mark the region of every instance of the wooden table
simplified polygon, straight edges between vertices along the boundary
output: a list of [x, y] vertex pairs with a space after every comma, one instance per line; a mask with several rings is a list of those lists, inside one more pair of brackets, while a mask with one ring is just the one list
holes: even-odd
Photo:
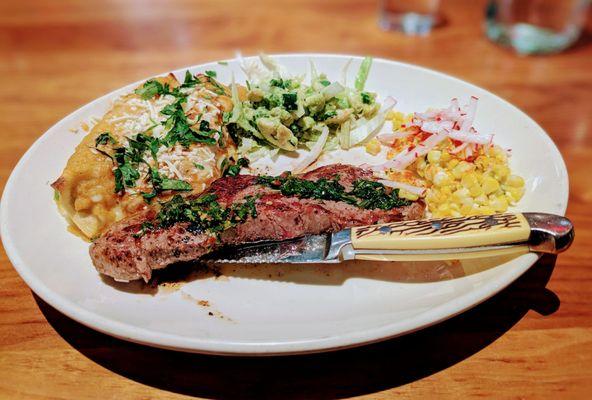
[[556, 140], [570, 171], [571, 193], [568, 214], [577, 227], [577, 239], [572, 249], [557, 259], [545, 258], [503, 292], [469, 312], [431, 328], [388, 342], [330, 354], [262, 359], [230, 358], [182, 354], [126, 343], [92, 331], [63, 316], [34, 295], [15, 272], [2, 249], [0, 259], [0, 398], [71, 399], [97, 398], [164, 399], [184, 397], [328, 398], [366, 395], [373, 398], [412, 397], [464, 398], [469, 397], [584, 398], [592, 393], [592, 219], [589, 211], [592, 206], [592, 42], [590, 32], [573, 48], [558, 56], [521, 58], [484, 40], [481, 27], [484, 1], [444, 1], [446, 24], [428, 37], [409, 37], [380, 31], [376, 25], [376, 2], [359, 0], [301, 1], [209, 1], [5, 0], [0, 3], [0, 163], [0, 189], [23, 152], [52, 124], [88, 101], [132, 81], [175, 68], [233, 56], [235, 48], [252, 55], [257, 52], [326, 52], [368, 54], [424, 65], [469, 80], [504, 97], [530, 114]]

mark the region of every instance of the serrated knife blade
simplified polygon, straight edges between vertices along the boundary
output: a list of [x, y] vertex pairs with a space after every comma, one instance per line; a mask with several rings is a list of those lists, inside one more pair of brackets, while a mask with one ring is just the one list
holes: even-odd
[[335, 263], [340, 261], [337, 257], [339, 251], [336, 248], [336, 244], [341, 240], [349, 240], [349, 230], [345, 230], [334, 234], [326, 234], [312, 235], [290, 240], [257, 242], [238, 246], [228, 246], [209, 254], [201, 259], [201, 261], [217, 263]]

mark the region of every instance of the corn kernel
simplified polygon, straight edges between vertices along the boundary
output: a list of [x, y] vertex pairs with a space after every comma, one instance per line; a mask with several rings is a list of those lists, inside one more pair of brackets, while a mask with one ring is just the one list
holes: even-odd
[[496, 179], [501, 181], [508, 177], [510, 173], [510, 170], [506, 165], [502, 164], [498, 164], [493, 167], [493, 171]]
[[512, 202], [518, 202], [522, 197], [524, 193], [524, 188], [515, 188], [511, 187], [506, 189], [506, 196], [510, 198]]
[[380, 153], [381, 149], [381, 145], [379, 141], [375, 138], [366, 143], [365, 148], [366, 152], [372, 155], [376, 155]]
[[443, 186], [450, 183], [450, 179], [447, 173], [443, 171], [438, 171], [435, 175], [433, 179], [433, 181], [434, 185], [439, 186]]
[[494, 211], [491, 207], [487, 206], [480, 206], [479, 209], [479, 213], [486, 215], [495, 213], [494, 212]]
[[456, 167], [459, 163], [459, 160], [457, 159], [452, 159], [447, 163], [447, 167], [448, 169], [452, 169]]
[[452, 190], [450, 186], [446, 186], [441, 188], [440, 193], [443, 198], [442, 201], [446, 201], [452, 194]]
[[422, 176], [423, 171], [427, 166], [426, 160], [422, 158], [417, 161], [416, 168], [420, 176]]
[[473, 186], [478, 184], [477, 175], [474, 173], [469, 173], [462, 176], [461, 181], [462, 184], [465, 188], [469, 188]]
[[400, 189], [398, 194], [399, 196], [400, 197], [411, 201], [415, 201], [419, 199], [419, 197], [417, 194], [411, 193], [403, 189]]
[[511, 175], [507, 178], [506, 183], [508, 185], [517, 188], [524, 187], [525, 183], [523, 178], [519, 176], [515, 175]]
[[447, 162], [451, 159], [451, 155], [446, 151], [443, 151], [441, 155], [441, 157], [440, 161], [443, 162]]
[[488, 176], [483, 179], [483, 184], [482, 186], [485, 193], [488, 194], [495, 192], [500, 188], [499, 182], [493, 178]]
[[440, 160], [442, 155], [442, 152], [437, 150], [432, 150], [428, 152], [427, 157], [428, 162], [432, 164], [436, 164], [439, 163]]
[[483, 194], [480, 195], [474, 198], [475, 202], [476, 202], [481, 205], [486, 204], [488, 202], [488, 198]]
[[468, 198], [470, 195], [470, 194], [469, 190], [465, 188], [462, 188], [457, 190], [453, 193], [453, 197], [459, 201], [459, 202], [463, 200], [464, 198]]
[[508, 207], [508, 203], [505, 197], [503, 196], [499, 196], [494, 199], [494, 200], [490, 201], [490, 207], [494, 209], [497, 212], [502, 212], [506, 211]]
[[483, 190], [479, 184], [474, 184], [469, 188], [469, 192], [471, 196], [476, 198], [477, 197], [483, 194]]
[[474, 202], [473, 198], [469, 197], [464, 197], [466, 198], [461, 199], [461, 206], [467, 206], [471, 208], [473, 207], [474, 203]]
[[469, 205], [463, 204], [460, 209], [460, 212], [465, 215], [470, 215], [473, 210], [473, 209], [472, 205]]

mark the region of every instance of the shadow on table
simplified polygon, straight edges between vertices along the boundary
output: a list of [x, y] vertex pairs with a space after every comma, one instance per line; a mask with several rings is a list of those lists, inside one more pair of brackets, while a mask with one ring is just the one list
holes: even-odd
[[61, 314], [39, 298], [35, 298], [41, 310], [54, 329], [71, 345], [91, 360], [116, 373], [146, 385], [181, 394], [213, 398], [267, 398], [271, 397], [290, 398], [340, 398], [377, 392], [409, 383], [445, 369], [469, 357], [487, 346], [506, 332], [531, 309], [545, 316], [559, 309], [560, 301], [554, 293], [545, 288], [554, 268], [556, 258], [545, 256], [513, 284], [492, 298], [471, 310], [444, 322], [412, 334], [357, 348], [319, 354], [259, 358], [198, 355], [157, 349], [125, 342], [91, 330]]

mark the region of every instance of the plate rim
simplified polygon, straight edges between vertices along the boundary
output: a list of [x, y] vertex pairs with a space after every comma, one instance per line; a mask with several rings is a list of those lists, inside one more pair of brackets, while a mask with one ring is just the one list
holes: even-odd
[[[49, 139], [48, 133], [80, 112], [95, 105], [116, 94], [155, 76], [160, 76], [173, 72], [204, 67], [220, 61], [233, 61], [233, 59], [216, 60], [179, 68], [136, 81], [111, 91], [82, 106], [65, 116], [45, 131], [27, 150], [21, 157], [10, 174], [0, 200], [0, 235], [8, 258], [17, 272], [33, 292], [50, 305], [66, 316], [92, 329], [117, 338], [145, 345], [173, 350], [205, 354], [251, 356], [300, 354], [330, 351], [364, 345], [390, 339], [417, 331], [451, 318], [485, 301], [507, 287], [533, 265], [541, 255], [529, 254], [520, 258], [527, 258], [519, 268], [509, 269], [500, 275], [496, 280], [413, 317], [378, 327], [313, 339], [272, 342], [245, 342], [197, 338], [154, 331], [117, 321], [88, 310], [65, 297], [57, 294], [36, 277], [32, 270], [22, 260], [8, 232], [7, 219], [8, 211], [7, 200], [14, 189], [16, 177], [21, 171], [36, 149]], [[569, 177], [565, 162], [557, 146], [547, 132], [532, 118], [518, 107], [494, 93], [481, 87], [452, 75], [410, 63], [375, 57], [374, 60], [426, 72], [487, 93], [497, 101], [508, 106], [536, 127], [542, 139], [557, 152], [559, 165], [565, 177], [565, 190], [560, 214], [565, 215], [569, 197]], [[314, 57], [325, 58], [362, 59], [362, 56], [330, 53], [283, 53], [270, 55], [274, 57]], [[495, 288], [490, 287], [496, 282]]]

